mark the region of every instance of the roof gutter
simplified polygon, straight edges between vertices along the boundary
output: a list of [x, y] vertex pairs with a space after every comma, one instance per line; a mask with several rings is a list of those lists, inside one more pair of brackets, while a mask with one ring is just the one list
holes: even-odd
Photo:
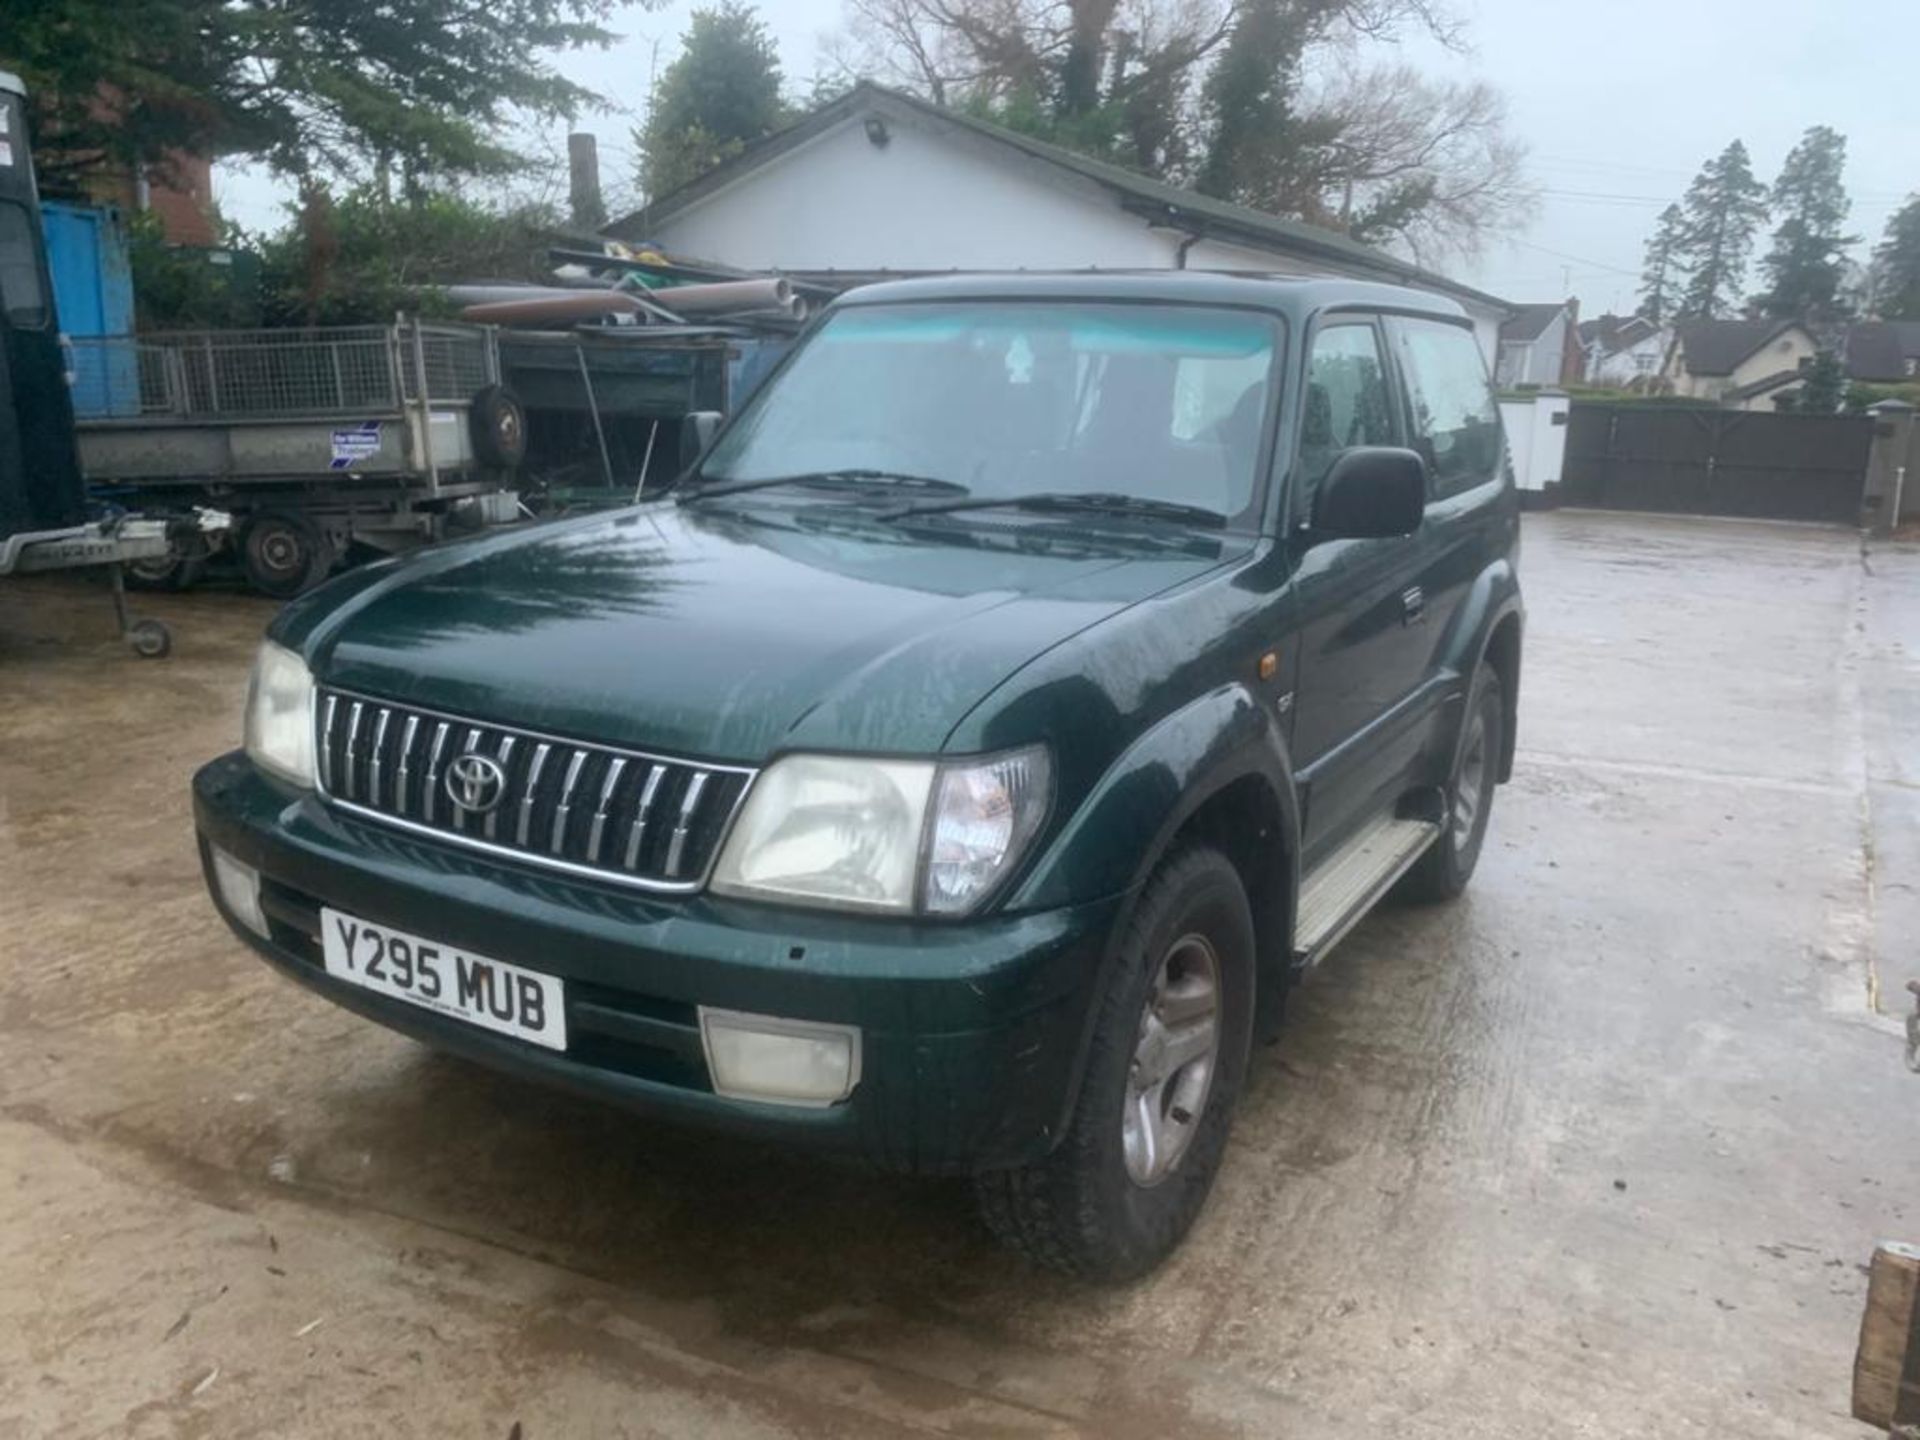
[[1150, 223], [1191, 237], [1182, 245], [1176, 268], [1184, 268], [1185, 250], [1199, 239], [1215, 236], [1271, 251], [1277, 243], [1374, 280], [1436, 290], [1505, 314], [1512, 314], [1513, 307], [1500, 299], [1384, 255], [1369, 253], [1355, 254], [1341, 246], [1319, 242], [1310, 237], [1289, 235], [1282, 242], [1273, 234], [1252, 226], [1167, 204], [1147, 204], [1121, 192], [1121, 209], [1145, 217]]

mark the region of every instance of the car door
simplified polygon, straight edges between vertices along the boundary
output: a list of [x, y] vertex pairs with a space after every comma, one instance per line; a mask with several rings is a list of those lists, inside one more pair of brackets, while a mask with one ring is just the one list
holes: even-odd
[[[1422, 708], [1434, 716], [1430, 737], [1445, 742], [1455, 731], [1443, 718], [1458, 713], [1468, 677], [1460, 673], [1460, 657], [1477, 653], [1467, 637], [1456, 634], [1471, 587], [1493, 555], [1507, 552], [1518, 509], [1506, 474], [1505, 447], [1498, 409], [1481, 349], [1466, 324], [1414, 317], [1391, 317], [1387, 323], [1402, 380], [1411, 446], [1427, 460], [1430, 487], [1417, 574], [1410, 580], [1419, 597], [1420, 618], [1409, 631], [1420, 644], [1414, 662], [1421, 673]], [[1429, 749], [1437, 764], [1449, 758], [1445, 743]]]
[[1401, 711], [1421, 679], [1418, 641], [1409, 639], [1408, 589], [1420, 570], [1423, 536], [1321, 539], [1309, 524], [1318, 488], [1342, 452], [1357, 445], [1404, 445], [1404, 411], [1380, 318], [1369, 314], [1338, 312], [1322, 318], [1308, 339], [1298, 435], [1288, 504], [1299, 649], [1292, 743], [1303, 805], [1303, 861], [1308, 865], [1370, 812], [1411, 763], [1418, 742], [1402, 733]]

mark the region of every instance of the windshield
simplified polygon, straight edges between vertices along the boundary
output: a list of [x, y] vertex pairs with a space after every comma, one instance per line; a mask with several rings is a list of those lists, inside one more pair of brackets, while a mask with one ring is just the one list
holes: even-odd
[[870, 471], [947, 482], [981, 498], [1051, 492], [1115, 494], [1201, 507], [1232, 520], [1253, 516], [1262, 497], [1254, 476], [1275, 358], [1277, 323], [1269, 316], [1188, 306], [966, 302], [847, 308], [831, 316], [722, 437], [700, 469], [704, 482], [740, 482], [825, 472]]

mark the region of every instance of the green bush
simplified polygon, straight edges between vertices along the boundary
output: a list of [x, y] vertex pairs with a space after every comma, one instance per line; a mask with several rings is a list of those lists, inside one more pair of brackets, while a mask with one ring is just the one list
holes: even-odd
[[330, 325], [386, 323], [400, 310], [434, 317], [450, 315], [453, 308], [438, 287], [461, 281], [534, 281], [548, 278], [547, 247], [559, 237], [559, 216], [548, 206], [528, 204], [499, 211], [452, 194], [427, 193], [406, 201], [391, 201], [364, 187], [335, 199], [324, 190], [312, 190], [286, 226], [261, 240], [263, 319], [268, 325]]
[[200, 328], [243, 328], [260, 324], [258, 260], [239, 243], [208, 248], [168, 244], [158, 215], [148, 212], [131, 215], [127, 222], [128, 253], [134, 287], [137, 328], [143, 331]]
[[1846, 410], [1860, 414], [1879, 402], [1890, 400], [1900, 401], [1920, 409], [1920, 378], [1910, 383], [1890, 385], [1855, 382], [1850, 385], [1846, 399]]

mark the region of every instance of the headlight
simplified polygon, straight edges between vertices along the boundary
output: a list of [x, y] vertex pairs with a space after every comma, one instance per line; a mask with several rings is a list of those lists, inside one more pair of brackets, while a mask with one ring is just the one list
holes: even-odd
[[297, 654], [268, 640], [262, 642], [252, 673], [245, 713], [244, 746], [249, 757], [263, 769], [298, 786], [310, 788], [314, 785], [314, 752], [313, 683], [305, 664]]
[[804, 755], [788, 756], [774, 763], [757, 779], [722, 853], [711, 885], [717, 893], [825, 906], [904, 913], [959, 914], [976, 907], [1012, 868], [1044, 817], [1051, 784], [1047, 752], [1034, 747], [1010, 754], [949, 764]]

